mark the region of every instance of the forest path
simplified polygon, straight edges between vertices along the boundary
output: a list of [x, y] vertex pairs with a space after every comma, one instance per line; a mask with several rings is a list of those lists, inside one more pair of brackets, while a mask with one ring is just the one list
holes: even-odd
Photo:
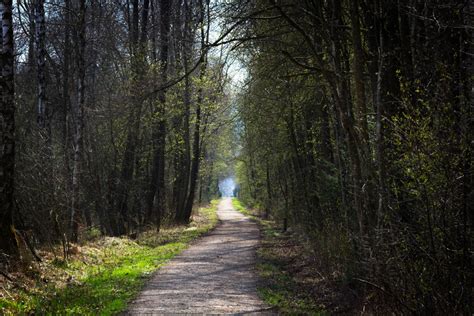
[[210, 314], [234, 313], [243, 314], [269, 314], [268, 307], [259, 298], [257, 294], [257, 275], [255, 271], [256, 258], [255, 253], [259, 238], [259, 230], [256, 224], [234, 209], [230, 198], [224, 198], [219, 204], [217, 214], [221, 221], [211, 233], [192, 245], [158, 271], [144, 288], [127, 313], [128, 315], [189, 313]]

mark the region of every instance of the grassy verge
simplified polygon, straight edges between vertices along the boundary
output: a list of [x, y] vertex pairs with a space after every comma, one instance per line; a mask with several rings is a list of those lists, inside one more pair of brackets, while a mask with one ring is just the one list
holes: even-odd
[[258, 289], [260, 297], [268, 304], [276, 308], [280, 313], [287, 314], [322, 315], [326, 314], [311, 291], [311, 288], [302, 284], [302, 280], [296, 276], [294, 262], [288, 262], [288, 253], [296, 251], [294, 247], [290, 249], [286, 247], [283, 241], [287, 239], [288, 235], [281, 233], [281, 230], [273, 220], [267, 220], [263, 219], [256, 213], [244, 207], [239, 200], [233, 198], [233, 205], [238, 211], [251, 218], [258, 223], [261, 228], [263, 234], [261, 243], [257, 252], [258, 261], [257, 268], [262, 281]]
[[186, 248], [190, 242], [211, 229], [217, 224], [217, 217], [216, 213], [217, 201], [213, 201], [209, 208], [202, 208], [189, 226], [183, 227], [163, 228], [159, 234], [149, 232], [142, 235], [139, 239], [134, 241], [127, 238], [101, 238], [97, 241], [88, 243], [81, 247], [79, 253], [70, 259], [67, 263], [53, 257], [49, 258], [43, 253], [45, 259], [43, 263], [27, 267], [22, 274], [11, 275], [16, 279], [14, 283], [0, 279], [0, 314], [5, 315], [30, 314], [91, 315], [110, 315], [118, 313], [126, 309], [128, 302], [135, 297], [151, 273], [163, 265], [169, 260]]

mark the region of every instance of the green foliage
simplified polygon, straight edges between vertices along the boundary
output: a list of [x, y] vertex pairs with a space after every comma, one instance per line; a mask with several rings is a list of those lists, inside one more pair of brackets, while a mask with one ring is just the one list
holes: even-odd
[[101, 235], [101, 231], [96, 227], [89, 227], [84, 233], [84, 240], [89, 241], [98, 239]]
[[262, 263], [258, 264], [257, 267], [259, 274], [264, 280], [266, 286], [260, 286], [258, 290], [260, 297], [268, 304], [277, 308], [281, 314], [300, 315], [327, 315], [310, 297], [301, 297], [300, 293], [297, 286], [293, 281], [290, 275], [283, 271], [277, 261], [272, 261], [272, 257], [267, 253], [261, 251], [258, 254]]
[[[455, 1], [426, 1], [424, 5], [378, 1], [332, 2], [319, 1], [292, 6], [283, 1], [280, 7], [271, 11], [276, 18], [258, 20], [246, 27], [247, 34], [269, 36], [272, 40], [256, 41], [246, 47], [248, 79], [238, 99], [240, 150], [235, 169], [240, 190], [239, 198], [247, 205], [303, 234], [314, 251], [314, 256], [330, 271], [337, 271], [338, 279], [350, 285], [359, 296], [385, 306], [391, 312], [406, 314], [471, 314], [473, 309], [470, 288], [474, 275], [472, 271], [472, 203], [472, 76], [469, 66], [471, 58], [466, 52], [470, 37], [466, 22], [470, 22], [468, 10], [460, 10]], [[333, 20], [349, 28], [333, 28]], [[255, 8], [262, 9], [267, 6], [262, 2], [255, 2]], [[409, 10], [415, 10], [420, 14], [414, 17]], [[379, 13], [388, 19], [378, 20]], [[427, 16], [438, 16], [435, 22]]]
[[232, 204], [235, 209], [245, 215], [255, 220], [256, 218], [250, 210], [245, 207], [239, 199], [235, 198], [232, 199]]
[[[278, 309], [279, 313], [297, 315], [324, 315], [326, 314], [312, 296], [307, 293], [303, 293], [289, 272], [285, 270], [280, 258], [262, 246], [257, 251], [258, 260], [257, 269], [262, 280], [261, 284], [259, 284], [258, 291], [260, 297], [268, 304]], [[264, 220], [249, 209], [244, 206], [240, 200], [233, 198], [232, 203], [235, 209], [258, 223], [262, 230], [264, 237], [262, 243], [272, 243], [276, 237], [280, 236], [281, 232], [277, 228], [275, 222], [270, 220]]]
[[[87, 244], [81, 248], [81, 255], [68, 262], [54, 265], [52, 261], [50, 265], [58, 267], [54, 273], [64, 274], [68, 276], [62, 284], [58, 283], [49, 285], [45, 284], [39, 279], [33, 288], [19, 293], [14, 299], [3, 296], [0, 300], [0, 310], [2, 314], [9, 315], [19, 314], [86, 315], [110, 315], [118, 313], [126, 309], [128, 303], [139, 291], [152, 272], [159, 268], [176, 255], [187, 247], [188, 243], [211, 229], [217, 224], [217, 217], [216, 213], [217, 201], [213, 201], [210, 207], [200, 209], [198, 218], [187, 227], [176, 227], [168, 229], [164, 229], [158, 234], [151, 232], [146, 233], [136, 241], [125, 238], [103, 238], [94, 243]], [[43, 271], [46, 276], [54, 271]]]

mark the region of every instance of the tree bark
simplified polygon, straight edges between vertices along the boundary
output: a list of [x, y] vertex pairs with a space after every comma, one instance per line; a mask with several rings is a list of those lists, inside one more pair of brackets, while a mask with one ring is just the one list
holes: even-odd
[[[182, 163], [181, 170], [179, 170], [179, 176], [180, 178], [178, 192], [175, 215], [176, 219], [184, 217], [183, 216], [186, 204], [186, 199], [189, 193], [189, 184], [191, 165], [190, 115], [191, 97], [191, 88], [192, 88], [190, 76], [186, 76], [184, 80], [184, 96], [183, 94], [184, 112], [183, 123], [184, 153], [182, 159]], [[184, 74], [189, 72], [189, 64], [190, 56], [192, 56], [192, 38], [194, 33], [191, 29], [191, 14], [192, 7], [189, 5], [188, 0], [184, 0], [184, 23], [183, 46], [183, 52], [182, 50]]]
[[1, 78], [0, 79], [0, 146], [3, 150], [0, 150], [0, 251], [5, 254], [12, 257], [18, 256], [18, 249], [15, 239], [13, 218], [14, 208], [14, 188], [15, 142], [15, 115], [14, 92], [14, 47], [12, 9], [12, 0], [0, 1], [0, 11], [2, 22], [2, 43], [0, 61]]
[[[201, 140], [200, 134], [201, 130], [201, 115], [202, 105], [204, 98], [204, 88], [203, 86], [207, 68], [207, 55], [205, 46], [207, 38], [204, 23], [205, 11], [204, 0], [200, 0], [200, 8], [201, 18], [200, 22], [201, 34], [201, 51], [204, 60], [201, 65], [200, 72], [200, 85], [198, 91], [198, 95], [196, 107], [196, 119], [193, 138], [193, 154], [191, 164], [191, 169], [189, 181], [189, 190], [185, 205], [183, 217], [177, 220], [185, 223], [189, 222], [191, 215], [196, 191], [196, 187], [198, 179], [201, 154], [201, 150], [200, 146]], [[206, 3], [206, 7], [210, 4]]]
[[133, 105], [128, 121], [129, 128], [126, 143], [124, 155], [122, 162], [121, 173], [116, 195], [118, 215], [119, 219], [116, 222], [114, 235], [122, 235], [127, 232], [128, 214], [128, 199], [134, 168], [136, 157], [136, 148], [138, 143], [141, 123], [142, 109], [142, 101], [139, 94], [141, 82], [145, 72], [147, 31], [149, 5], [149, 1], [145, 1], [142, 13], [142, 20], [141, 35], [139, 35], [139, 0], [134, 0], [132, 3], [132, 24], [130, 27], [130, 50], [132, 55], [131, 59], [132, 83], [132, 88], [130, 100]]
[[37, 77], [37, 118], [38, 126], [42, 129], [46, 128], [48, 124], [47, 119], [46, 92], [46, 79], [45, 72], [46, 60], [45, 37], [45, 23], [44, 0], [35, 0], [35, 47], [36, 55]]
[[[189, 190], [186, 202], [183, 217], [177, 220], [180, 222], [186, 223], [189, 222], [193, 207], [196, 189], [197, 179], [198, 181], [199, 169], [201, 156], [200, 141], [201, 117], [201, 105], [203, 101], [203, 89], [201, 85], [200, 87], [198, 93], [198, 97], [196, 107], [196, 122], [194, 127], [193, 144], [193, 154], [191, 164], [191, 169], [189, 181]], [[207, 65], [205, 61], [201, 66], [200, 77], [201, 84], [202, 84], [205, 74]]]
[[[159, 230], [161, 223], [161, 217], [165, 208], [165, 157], [166, 135], [166, 89], [161, 89], [158, 95], [159, 106], [156, 110], [157, 117], [153, 125], [153, 136], [154, 153], [152, 167], [152, 171], [150, 187], [147, 199], [147, 217], [149, 221], [154, 222], [155, 226]], [[168, 59], [169, 43], [170, 19], [172, 0], [160, 0], [160, 15], [161, 19], [160, 26], [160, 31], [161, 47], [159, 60], [161, 69], [161, 82], [166, 82], [168, 77]]]
[[[364, 146], [367, 146], [369, 141], [368, 135], [367, 116], [366, 100], [364, 80], [364, 52], [362, 47], [359, 14], [359, 0], [352, 0], [350, 3], [350, 11], [352, 30], [352, 36], [354, 56], [353, 65], [353, 73], [355, 89], [356, 119], [361, 135], [360, 139], [364, 141]], [[365, 151], [368, 155], [368, 150]]]
[[80, 0], [77, 24], [76, 42], [75, 46], [76, 54], [77, 80], [77, 93], [75, 102], [72, 102], [73, 108], [73, 120], [74, 130], [73, 145], [74, 149], [73, 162], [72, 185], [71, 215], [70, 222], [70, 240], [77, 243], [79, 225], [81, 221], [81, 213], [80, 186], [83, 157], [83, 141], [84, 119], [85, 93], [85, 74], [86, 70], [85, 57], [85, 44], [86, 46], [85, 36], [86, 28], [85, 23], [86, 5], [85, 0]]

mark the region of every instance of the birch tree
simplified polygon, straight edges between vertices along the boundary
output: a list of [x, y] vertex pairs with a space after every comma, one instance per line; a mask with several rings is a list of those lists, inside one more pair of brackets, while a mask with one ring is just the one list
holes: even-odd
[[0, 61], [0, 69], [1, 73], [0, 84], [0, 168], [0, 251], [7, 256], [16, 256], [18, 252], [17, 246], [15, 241], [13, 217], [15, 208], [14, 201], [14, 184], [15, 162], [15, 125], [14, 74], [14, 42], [13, 33], [12, 4], [12, 0], [5, 0], [0, 2], [0, 12], [2, 24], [2, 41]]

